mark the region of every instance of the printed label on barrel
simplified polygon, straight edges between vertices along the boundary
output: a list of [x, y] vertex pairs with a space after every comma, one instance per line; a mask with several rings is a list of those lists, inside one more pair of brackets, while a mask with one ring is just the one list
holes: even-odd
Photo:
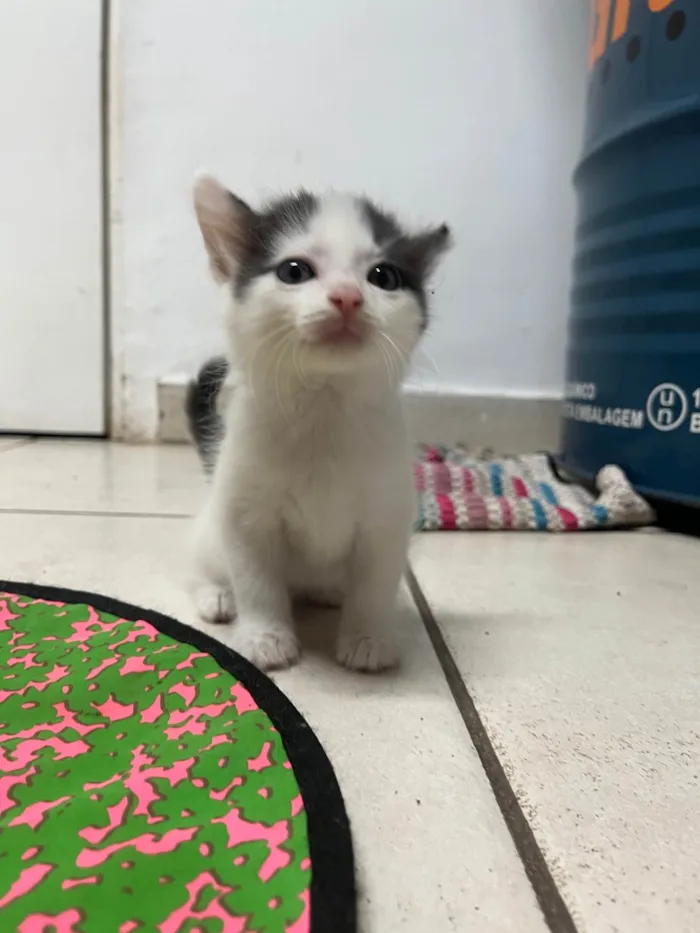
[[[610, 43], [617, 42], [627, 34], [630, 22], [631, 6], [631, 0], [591, 0], [591, 23], [588, 61], [591, 69], [603, 55]], [[652, 13], [660, 13], [665, 11], [675, 0], [647, 0], [648, 9]]]
[[681, 431], [700, 436], [700, 386], [689, 392], [673, 382], [664, 382], [656, 385], [650, 390], [644, 403], [638, 407], [618, 407], [605, 405], [595, 382], [580, 381], [567, 383], [563, 413], [564, 417], [572, 421], [603, 426], [623, 430], [640, 430], [648, 426], [662, 433]]

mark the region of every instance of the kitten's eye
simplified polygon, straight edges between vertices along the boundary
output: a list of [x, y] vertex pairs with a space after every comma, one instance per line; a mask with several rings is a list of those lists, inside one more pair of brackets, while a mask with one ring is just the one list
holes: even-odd
[[278, 278], [284, 283], [290, 285], [297, 285], [306, 282], [315, 277], [315, 271], [306, 261], [298, 259], [290, 259], [283, 262], [277, 267], [276, 272]]
[[395, 267], [387, 263], [381, 263], [371, 268], [367, 277], [369, 283], [383, 290], [390, 291], [395, 291], [402, 287], [403, 283], [403, 279], [399, 270]]

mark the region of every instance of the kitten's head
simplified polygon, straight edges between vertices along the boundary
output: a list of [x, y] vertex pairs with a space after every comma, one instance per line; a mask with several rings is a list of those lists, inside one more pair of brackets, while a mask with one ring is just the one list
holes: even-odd
[[440, 258], [449, 245], [450, 233], [445, 225], [413, 233], [404, 232], [394, 217], [381, 211], [366, 199], [334, 193], [318, 197], [302, 191], [255, 211], [212, 178], [201, 174], [196, 180], [194, 194], [196, 213], [216, 280], [229, 283], [233, 299], [229, 322], [242, 363], [274, 353], [279, 360], [285, 356], [305, 373], [321, 374], [384, 367], [401, 374], [428, 320], [426, 285]]

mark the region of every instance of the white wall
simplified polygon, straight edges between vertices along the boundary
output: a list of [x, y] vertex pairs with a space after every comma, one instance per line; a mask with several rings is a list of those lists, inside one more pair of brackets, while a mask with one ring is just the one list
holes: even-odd
[[220, 344], [217, 305], [190, 207], [189, 186], [192, 173], [203, 164], [248, 198], [302, 184], [312, 188], [334, 186], [365, 191], [414, 221], [450, 221], [458, 243], [438, 283], [432, 331], [426, 345], [437, 366], [424, 365], [423, 385], [479, 394], [552, 395], [561, 391], [573, 220], [570, 176], [579, 151], [585, 78], [586, 0], [297, 0], [124, 0], [116, 6], [113, 119], [115, 173], [114, 334], [117, 397], [126, 434], [153, 437], [156, 423], [155, 383], [161, 378], [192, 370]]

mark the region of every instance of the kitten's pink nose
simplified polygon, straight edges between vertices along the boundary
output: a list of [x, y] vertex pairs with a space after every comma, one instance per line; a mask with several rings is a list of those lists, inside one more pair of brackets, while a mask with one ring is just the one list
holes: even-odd
[[344, 318], [352, 318], [363, 303], [363, 297], [362, 293], [358, 287], [353, 285], [337, 286], [328, 296], [330, 302], [334, 305]]

